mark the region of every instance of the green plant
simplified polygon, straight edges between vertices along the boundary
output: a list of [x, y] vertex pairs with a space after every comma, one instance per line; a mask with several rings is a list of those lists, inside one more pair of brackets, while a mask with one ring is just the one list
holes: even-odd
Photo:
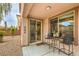
[[0, 43], [4, 42], [3, 41], [4, 31], [0, 31]]
[[14, 29], [13, 27], [11, 31], [12, 33], [12, 35], [14, 35], [16, 31], [15, 27]]

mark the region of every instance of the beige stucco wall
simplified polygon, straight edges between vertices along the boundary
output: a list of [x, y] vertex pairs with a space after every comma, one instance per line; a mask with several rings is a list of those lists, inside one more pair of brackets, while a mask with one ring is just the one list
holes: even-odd
[[75, 26], [74, 31], [75, 31], [74, 36], [74, 41], [75, 45], [78, 45], [78, 9], [76, 7], [75, 12], [75, 19], [74, 17], [75, 22]]
[[[29, 26], [28, 25], [29, 21], [28, 23], [28, 18], [23, 18], [22, 21], [23, 19], [21, 27], [21, 46], [29, 45], [28, 44], [28, 32], [29, 34], [28, 28]], [[26, 31], [24, 33], [24, 27], [25, 25], [25, 29]]]
[[79, 7], [77, 8], [75, 8], [75, 32], [74, 35], [75, 33], [75, 38], [74, 39], [75, 45], [79, 45]]
[[79, 6], [78, 8], [78, 46], [79, 44]]
[[22, 17], [24, 9], [24, 3], [21, 3], [20, 6], [21, 7], [20, 10], [21, 17]]

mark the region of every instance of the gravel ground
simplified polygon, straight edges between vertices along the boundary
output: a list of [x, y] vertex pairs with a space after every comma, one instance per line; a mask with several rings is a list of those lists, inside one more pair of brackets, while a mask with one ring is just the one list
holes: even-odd
[[4, 36], [4, 38], [3, 43], [0, 43], [0, 56], [21, 56], [22, 55], [22, 51], [20, 41], [20, 36], [13, 36], [15, 37], [9, 36]]

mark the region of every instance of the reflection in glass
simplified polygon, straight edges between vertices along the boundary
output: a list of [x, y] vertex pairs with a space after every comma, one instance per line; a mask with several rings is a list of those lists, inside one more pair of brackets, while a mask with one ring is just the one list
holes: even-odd
[[35, 37], [36, 32], [36, 28], [35, 30], [36, 26], [36, 21], [32, 20], [30, 20], [30, 43], [35, 42], [36, 36]]
[[59, 28], [60, 32], [64, 33], [63, 32], [65, 33], [68, 32], [71, 34], [73, 34], [73, 23], [74, 25], [73, 17], [68, 17], [70, 18], [60, 19], [59, 22]]
[[58, 18], [54, 18], [56, 19], [53, 19], [50, 21], [51, 25], [50, 23], [51, 28], [50, 26], [51, 29], [51, 32], [54, 33], [58, 32]]
[[66, 33], [67, 33], [67, 32], [71, 34], [75, 33], [74, 32], [73, 30], [74, 24], [74, 12], [73, 11], [69, 11], [69, 12], [62, 14], [64, 15], [57, 17], [59, 18], [54, 18], [50, 20], [50, 32], [56, 35], [57, 36], [59, 36], [59, 33], [63, 33], [61, 34]]
[[41, 40], [41, 22], [37, 22], [37, 40]]

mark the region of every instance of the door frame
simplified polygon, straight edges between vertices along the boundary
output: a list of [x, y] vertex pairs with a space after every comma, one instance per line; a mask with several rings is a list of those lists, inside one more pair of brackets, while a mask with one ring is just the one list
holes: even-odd
[[[42, 30], [42, 20], [32, 18], [30, 19], [29, 17], [29, 35], [28, 44], [31, 45], [39, 43], [43, 42], [42, 41], [42, 33], [43, 35]], [[41, 40], [36, 42], [30, 43], [30, 39], [31, 41], [30, 36], [31, 38], [30, 33], [30, 20], [33, 20], [37, 22], [35, 23], [40, 22], [41, 22]], [[37, 24], [36, 27], [37, 29]], [[37, 33], [36, 36], [37, 38]]]

